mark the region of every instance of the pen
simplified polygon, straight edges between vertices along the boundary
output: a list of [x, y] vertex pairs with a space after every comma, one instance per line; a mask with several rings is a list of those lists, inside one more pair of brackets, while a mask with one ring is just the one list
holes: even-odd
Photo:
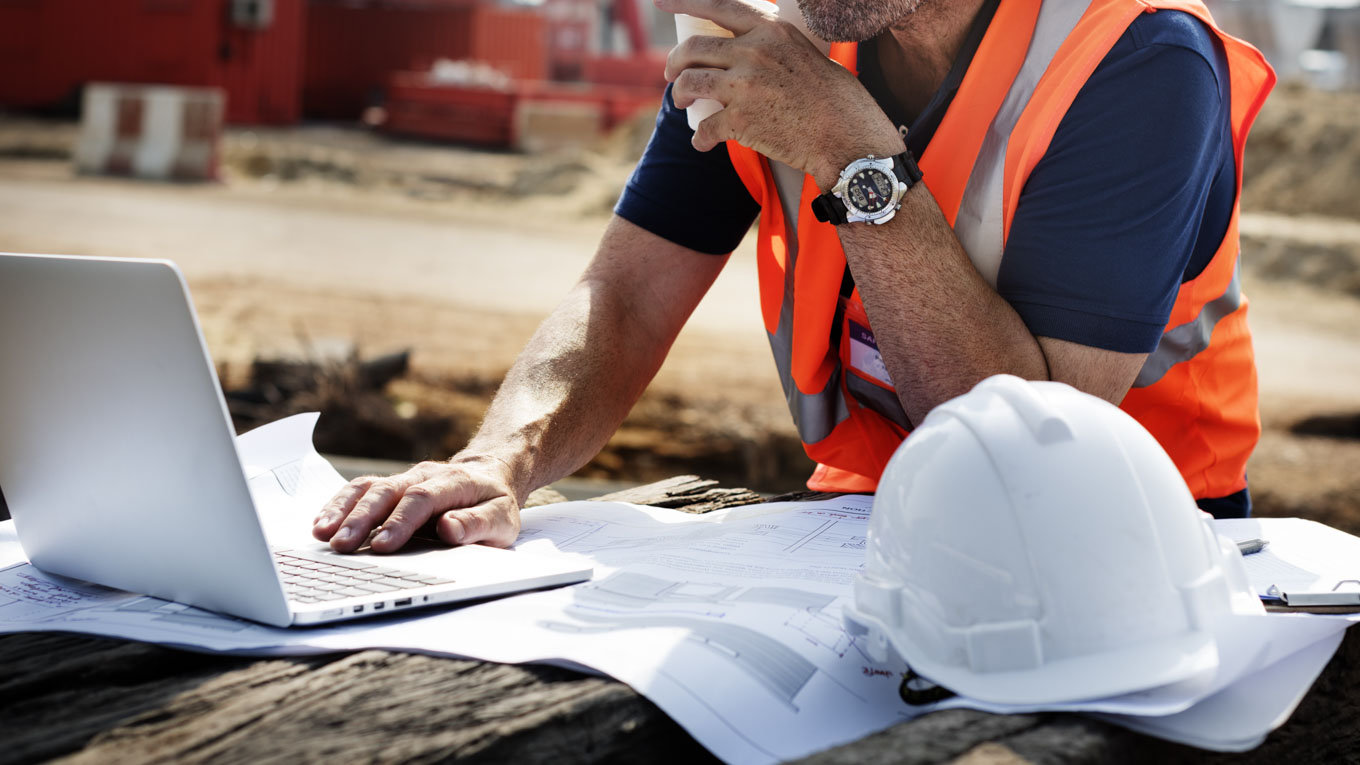
[[1257, 538], [1236, 543], [1239, 550], [1242, 555], [1248, 555], [1259, 552], [1269, 544], [1267, 540]]

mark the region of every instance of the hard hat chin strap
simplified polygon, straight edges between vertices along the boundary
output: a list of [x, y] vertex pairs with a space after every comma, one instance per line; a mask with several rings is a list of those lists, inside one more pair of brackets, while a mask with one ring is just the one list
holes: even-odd
[[956, 696], [954, 692], [923, 677], [909, 667], [903, 675], [903, 679], [899, 687], [899, 694], [904, 703], [911, 706], [922, 706], [936, 703]]

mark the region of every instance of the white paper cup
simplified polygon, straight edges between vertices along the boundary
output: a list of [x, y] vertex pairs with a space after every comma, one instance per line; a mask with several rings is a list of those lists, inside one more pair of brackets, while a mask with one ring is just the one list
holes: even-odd
[[[709, 20], [683, 14], [675, 14], [675, 19], [678, 42], [682, 42], [692, 36], [701, 35], [729, 38], [734, 36], [732, 32]], [[713, 99], [698, 99], [686, 109], [688, 124], [695, 131], [701, 121], [723, 109], [722, 103]]]

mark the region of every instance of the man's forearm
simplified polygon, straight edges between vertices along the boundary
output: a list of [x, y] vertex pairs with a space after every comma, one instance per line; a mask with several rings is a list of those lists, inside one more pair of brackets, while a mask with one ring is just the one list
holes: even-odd
[[1043, 350], [1016, 312], [977, 272], [925, 185], [918, 184], [907, 193], [901, 210], [891, 221], [881, 226], [850, 224], [839, 227], [840, 239], [884, 359], [907, 416], [916, 424], [936, 405], [968, 390], [978, 381], [992, 374], [1009, 373], [1028, 379], [1049, 379], [1049, 369]]
[[[484, 420], [465, 451], [495, 457], [509, 465], [515, 477], [514, 490], [521, 501], [532, 490], [577, 470], [603, 447], [641, 393], [661, 361], [653, 361], [639, 343], [622, 328], [601, 317], [592, 317], [592, 308], [599, 309], [588, 285], [578, 285], [536, 332], [507, 375]], [[629, 347], [637, 350], [630, 358], [622, 358]]]
[[422, 462], [395, 476], [354, 478], [335, 494], [314, 520], [312, 534], [339, 552], [354, 552], [371, 536], [372, 550], [386, 554], [402, 548], [416, 531], [432, 522], [441, 540], [454, 545], [479, 543], [503, 547], [513, 544], [520, 530], [519, 511], [531, 491], [575, 470], [596, 453], [621, 421], [659, 367], [676, 335], [727, 259], [703, 255], [667, 241], [617, 217], [610, 224], [585, 275], [558, 308], [544, 321], [508, 374], [481, 427], [466, 448], [446, 463]]
[[596, 454], [608, 441], [659, 368], [681, 327], [726, 260], [684, 251], [620, 219], [613, 220], [598, 255], [580, 281], [539, 328], [512, 367], [478, 431], [462, 454], [490, 456], [510, 467], [513, 488], [521, 502], [530, 491], [572, 473]]

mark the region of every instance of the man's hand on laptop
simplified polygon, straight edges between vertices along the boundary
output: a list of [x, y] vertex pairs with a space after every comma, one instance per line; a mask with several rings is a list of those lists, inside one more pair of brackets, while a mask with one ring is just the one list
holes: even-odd
[[423, 462], [402, 473], [387, 477], [363, 477], [352, 480], [328, 502], [314, 522], [313, 535], [339, 552], [354, 552], [368, 540], [373, 552], [386, 553], [397, 551], [421, 528], [432, 523], [439, 538], [451, 545], [477, 543], [506, 548], [516, 540], [520, 528], [519, 505], [507, 478], [509, 466], [494, 457], [459, 455], [447, 463]]

